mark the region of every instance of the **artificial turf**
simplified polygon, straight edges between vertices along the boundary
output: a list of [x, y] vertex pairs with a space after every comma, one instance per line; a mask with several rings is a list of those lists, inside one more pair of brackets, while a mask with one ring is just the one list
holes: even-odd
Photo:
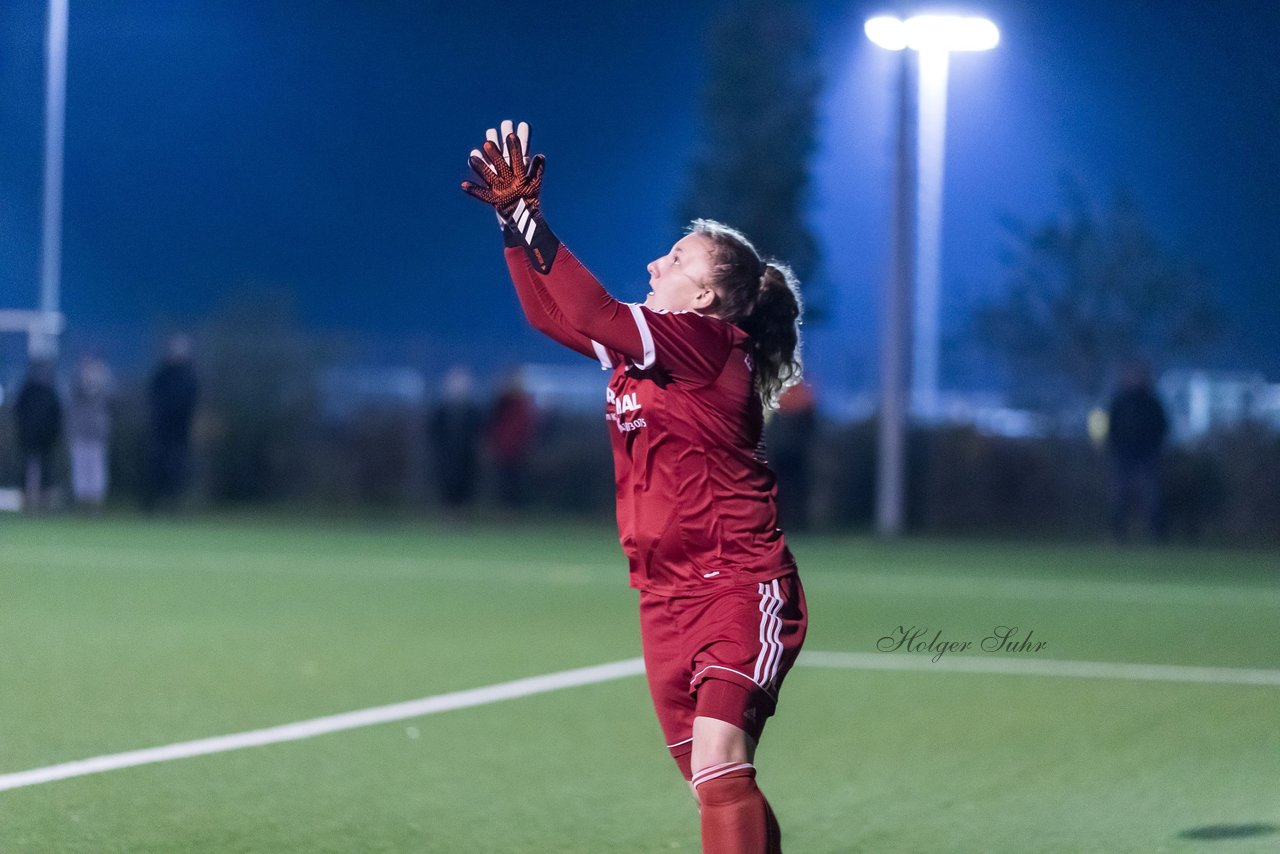
[[[80, 758], [253, 729], [639, 655], [634, 594], [625, 588], [625, 565], [608, 528], [547, 522], [444, 525], [236, 517], [195, 519], [0, 519], [0, 775]], [[794, 669], [758, 754], [761, 781], [783, 823], [790, 852], [1264, 851], [1280, 847], [1280, 686], [801, 667]], [[286, 743], [0, 791], [0, 851], [214, 851], [648, 852], [697, 851], [697, 814], [664, 749], [642, 680], [629, 678]], [[812, 613], [809, 650], [875, 653], [878, 639], [908, 625], [976, 642], [1001, 624], [1032, 632], [1046, 647], [1012, 657], [1271, 669], [1280, 668], [1280, 560], [1273, 553], [910, 540], [890, 545], [864, 538], [812, 537], [795, 541]]]

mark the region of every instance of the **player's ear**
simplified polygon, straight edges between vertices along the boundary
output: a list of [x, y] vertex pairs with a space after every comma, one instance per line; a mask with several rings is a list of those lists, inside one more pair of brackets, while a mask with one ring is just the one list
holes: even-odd
[[705, 312], [714, 306], [718, 302], [719, 297], [716, 291], [712, 288], [704, 285], [694, 297], [694, 303], [693, 307], [700, 312]]

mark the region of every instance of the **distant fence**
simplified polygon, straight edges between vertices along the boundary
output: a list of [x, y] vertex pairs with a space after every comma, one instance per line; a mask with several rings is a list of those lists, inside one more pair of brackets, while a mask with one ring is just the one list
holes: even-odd
[[[278, 408], [228, 414], [205, 408], [197, 424], [192, 504], [198, 508], [276, 503], [339, 508], [429, 508], [439, 505], [426, 406], [369, 406], [339, 419], [323, 418], [305, 402]], [[1108, 492], [1106, 456], [1083, 438], [1010, 438], [985, 435], [970, 427], [949, 426], [911, 432], [907, 522], [912, 531], [931, 534], [1096, 538], [1104, 536]], [[1163, 475], [1171, 540], [1221, 545], [1280, 545], [1280, 433], [1245, 424], [1167, 453]], [[525, 473], [524, 508], [608, 519], [613, 515], [612, 462], [603, 418], [576, 412], [543, 410]], [[808, 448], [813, 474], [807, 509], [814, 529], [833, 531], [870, 530], [873, 516], [876, 441], [873, 420], [845, 424], [823, 424]], [[116, 400], [111, 462], [113, 503], [133, 503], [142, 489], [145, 418], [141, 388], [125, 388]], [[19, 469], [10, 407], [0, 407], [0, 487], [17, 486]], [[482, 455], [476, 502], [493, 505], [501, 491], [496, 467]], [[67, 482], [65, 454], [58, 464], [60, 483]]]

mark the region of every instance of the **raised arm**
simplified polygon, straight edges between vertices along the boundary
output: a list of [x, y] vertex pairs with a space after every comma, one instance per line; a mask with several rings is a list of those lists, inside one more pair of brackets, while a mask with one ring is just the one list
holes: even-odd
[[514, 267], [511, 248], [507, 250], [507, 260], [526, 316], [535, 327], [574, 350], [608, 361], [596, 346], [596, 342], [642, 365], [651, 360], [652, 344], [646, 347], [641, 332], [644, 323], [638, 318], [639, 307], [618, 302], [558, 241], [541, 217], [539, 197], [545, 160], [540, 154], [526, 160], [527, 123], [513, 129], [510, 122], [502, 123], [503, 139], [491, 128], [482, 149], [473, 151], [469, 163], [484, 185], [464, 181], [462, 190], [495, 208], [509, 242], [521, 247], [527, 259], [524, 270]]
[[557, 308], [567, 325], [589, 339], [623, 355], [640, 367], [649, 367], [652, 363], [653, 349], [652, 340], [647, 345], [641, 330], [647, 330], [639, 306], [621, 302], [612, 297], [594, 275], [583, 266], [573, 254], [559, 244], [554, 235], [539, 217], [538, 223], [540, 256], [554, 259], [545, 270], [532, 265], [532, 276]]
[[523, 245], [510, 227], [503, 226], [505, 245], [504, 257], [524, 315], [533, 328], [560, 344], [593, 359], [599, 358], [590, 339], [571, 326], [542, 286], [534, 277]]

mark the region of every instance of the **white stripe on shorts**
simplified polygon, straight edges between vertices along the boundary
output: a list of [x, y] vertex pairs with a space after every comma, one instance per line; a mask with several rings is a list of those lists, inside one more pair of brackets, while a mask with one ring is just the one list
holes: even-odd
[[762, 689], [771, 694], [775, 693], [772, 689], [760, 683], [747, 674], [735, 669], [719, 665], [708, 665], [696, 672], [690, 681], [691, 688], [699, 683], [699, 681], [708, 670], [722, 670], [736, 674], [752, 682]]
[[761, 619], [759, 633], [761, 652], [757, 659], [753, 680], [769, 690], [777, 676], [778, 667], [784, 649], [780, 639], [782, 622], [778, 614], [783, 604], [777, 579], [770, 582], [763, 582], [758, 585], [758, 591], [761, 595], [760, 607]]

